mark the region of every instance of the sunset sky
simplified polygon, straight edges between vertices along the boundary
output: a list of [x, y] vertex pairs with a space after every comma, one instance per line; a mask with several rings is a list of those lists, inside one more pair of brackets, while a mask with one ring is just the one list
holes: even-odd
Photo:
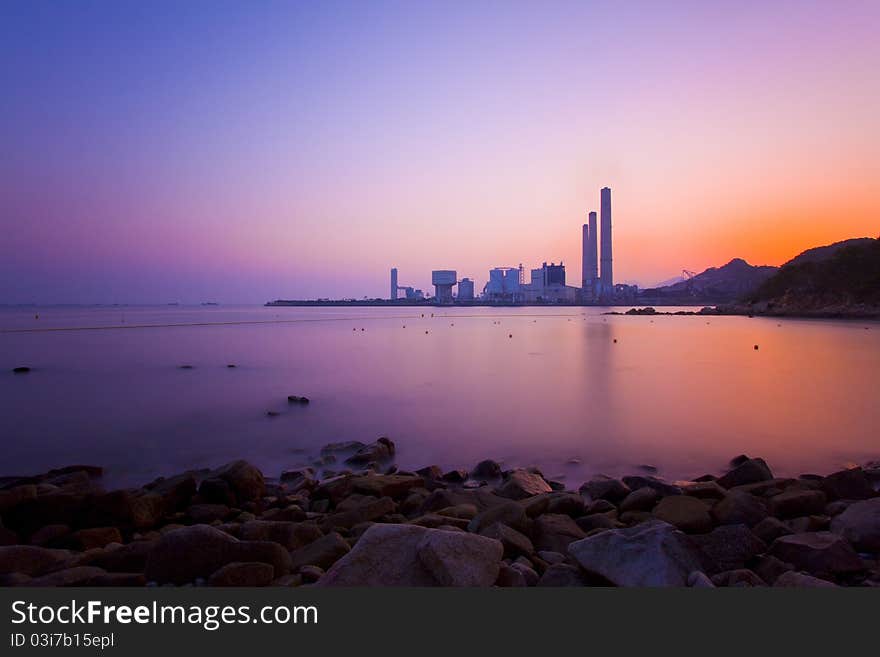
[[3, 0], [0, 17], [0, 303], [76, 303], [255, 302], [291, 297], [387, 296], [389, 267], [399, 267], [401, 283], [429, 289], [431, 268], [451, 268], [483, 285], [490, 267], [565, 260], [570, 284], [580, 282], [580, 226], [598, 205], [601, 186], [613, 188], [616, 279], [645, 285], [741, 257], [754, 264], [779, 264], [809, 247], [880, 231], [880, 2], [393, 2], [55, 2]]

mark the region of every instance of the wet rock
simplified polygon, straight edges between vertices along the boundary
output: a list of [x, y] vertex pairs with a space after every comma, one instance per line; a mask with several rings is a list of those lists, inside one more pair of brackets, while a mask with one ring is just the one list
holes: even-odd
[[135, 490], [119, 490], [88, 497], [84, 505], [84, 511], [80, 520], [81, 524], [87, 526], [113, 526], [130, 529], [140, 530], [149, 529], [157, 525], [164, 516], [165, 506], [163, 499], [160, 495], [153, 493], [145, 493]]
[[257, 501], [265, 495], [265, 482], [262, 473], [254, 466], [243, 460], [237, 460], [223, 466], [212, 473], [212, 477], [221, 479], [227, 482], [234, 492], [238, 504]]
[[346, 459], [345, 462], [352, 465], [365, 465], [371, 462], [382, 463], [391, 460], [395, 454], [395, 446], [393, 442], [386, 437], [382, 437], [374, 442], [360, 448], [351, 456]]
[[549, 566], [544, 572], [538, 581], [537, 586], [542, 587], [582, 587], [588, 585], [579, 569], [572, 565], [561, 563], [557, 563]]
[[615, 512], [617, 511], [617, 507], [609, 501], [602, 499], [592, 501], [585, 509], [585, 515], [588, 515], [600, 513]]
[[263, 586], [269, 585], [274, 580], [274, 569], [270, 564], [259, 562], [233, 562], [221, 567], [210, 576], [207, 582], [208, 586], [234, 587]]
[[58, 568], [64, 563], [70, 559], [72, 555], [70, 551], [61, 549], [52, 549], [28, 545], [0, 546], [0, 575], [12, 573], [20, 573], [31, 576], [37, 576]]
[[827, 476], [821, 482], [821, 488], [830, 500], [846, 499], [851, 500], [862, 500], [871, 498], [877, 495], [863, 469], [858, 467], [837, 472]]
[[795, 571], [789, 571], [779, 576], [772, 586], [779, 587], [825, 588], [838, 587], [835, 583]]
[[788, 526], [776, 518], [772, 517], [767, 517], [754, 526], [752, 530], [756, 536], [769, 545], [778, 537], [794, 533]]
[[203, 480], [198, 489], [199, 499], [208, 504], [212, 504], [223, 505], [228, 507], [237, 505], [237, 498], [235, 492], [229, 482], [219, 477], [210, 477]]
[[553, 490], [540, 474], [533, 473], [522, 469], [518, 469], [511, 472], [497, 491], [498, 495], [511, 499], [518, 500], [524, 499], [539, 494], [551, 492]]
[[497, 580], [500, 569], [503, 547], [499, 541], [468, 533], [429, 529], [410, 525], [376, 524], [367, 530], [349, 554], [336, 563], [316, 585], [324, 586], [491, 586]]
[[696, 535], [691, 537], [694, 542], [706, 556], [714, 562], [721, 571], [735, 570], [744, 568], [749, 561], [756, 556], [766, 551], [768, 545], [759, 538], [745, 525], [724, 525], [716, 528], [706, 534]]
[[619, 527], [617, 521], [609, 514], [603, 514], [599, 513], [580, 517], [575, 520], [576, 523], [583, 531], [588, 533], [595, 529], [610, 529]]
[[734, 490], [729, 492], [725, 497], [714, 505], [711, 512], [717, 523], [724, 525], [729, 524], [745, 524], [751, 527], [763, 520], [768, 514], [765, 504], [758, 498], [748, 493]]
[[333, 477], [323, 479], [312, 492], [312, 500], [328, 499], [333, 504], [337, 504], [353, 492], [352, 475], [343, 474]]
[[394, 512], [396, 508], [394, 501], [389, 497], [376, 498], [372, 496], [366, 496], [357, 506], [344, 507], [341, 503], [337, 508], [338, 512], [328, 516], [321, 522], [321, 526], [324, 531], [329, 531], [336, 528], [350, 528], [363, 522], [374, 521]]
[[788, 518], [813, 514], [822, 514], [827, 501], [826, 495], [818, 490], [811, 490], [789, 489], [769, 499], [768, 508], [770, 514], [779, 518]]
[[586, 534], [568, 515], [548, 513], [540, 516], [534, 520], [533, 531], [535, 547], [539, 550], [553, 551], [561, 553], [567, 553], [569, 545], [575, 541], [585, 538]]
[[226, 564], [238, 561], [257, 561], [272, 564], [276, 578], [288, 574], [291, 565], [289, 553], [276, 543], [257, 541], [240, 541], [220, 530], [206, 525], [194, 525], [167, 532], [155, 543], [148, 554], [145, 566], [145, 574], [148, 580], [180, 584], [193, 581], [199, 577], [206, 578]]
[[656, 477], [650, 476], [625, 476], [622, 480], [632, 491], [645, 487], [652, 489], [662, 496], [678, 495], [682, 493], [681, 488], [677, 486], [664, 481]]
[[290, 492], [296, 492], [302, 490], [312, 490], [317, 486], [318, 482], [315, 475], [315, 470], [312, 468], [300, 468], [302, 469], [291, 470], [282, 472], [280, 480], [287, 485]]
[[631, 511], [651, 511], [660, 498], [660, 494], [653, 488], [649, 487], [642, 487], [632, 491], [619, 505], [619, 511], [623, 513]]
[[351, 550], [350, 546], [338, 532], [331, 532], [294, 551], [292, 555], [292, 569], [297, 572], [301, 567], [309, 565], [317, 566], [325, 570], [329, 568]]
[[832, 519], [830, 527], [831, 531], [845, 538], [858, 550], [866, 552], [880, 553], [880, 497], [853, 503], [844, 511]]
[[752, 569], [768, 584], [772, 586], [779, 576], [794, 569], [793, 565], [784, 562], [776, 557], [769, 555], [762, 555], [756, 559]]
[[751, 458], [741, 462], [730, 471], [718, 479], [718, 484], [724, 488], [729, 489], [733, 487], [760, 482], [773, 479], [772, 473], [769, 467], [763, 459], [759, 458]]
[[170, 513], [181, 509], [187, 506], [196, 492], [197, 488], [196, 477], [191, 473], [185, 473], [171, 477], [158, 479], [144, 487], [150, 492], [158, 495], [163, 499], [164, 513]]
[[768, 584], [758, 575], [751, 570], [742, 568], [740, 569], [730, 570], [713, 575], [711, 579], [714, 584], [719, 587], [764, 587]]
[[676, 495], [663, 498], [653, 510], [653, 515], [658, 519], [668, 523], [687, 533], [705, 533], [712, 529], [713, 523], [707, 505], [698, 499], [685, 495]]
[[502, 523], [498, 522], [480, 531], [480, 535], [500, 541], [504, 549], [504, 556], [507, 558], [515, 558], [520, 555], [530, 555], [534, 553], [535, 549], [533, 544], [529, 537]]
[[403, 498], [411, 489], [421, 487], [424, 482], [421, 476], [397, 474], [390, 475], [370, 475], [359, 477], [354, 477], [351, 481], [352, 490], [364, 494], [379, 497], [386, 496], [395, 499]]
[[468, 471], [461, 469], [457, 469], [444, 473], [441, 477], [441, 479], [449, 483], [462, 483], [468, 479]]
[[365, 446], [364, 442], [356, 441], [345, 441], [343, 442], [336, 442], [327, 444], [321, 448], [321, 454], [328, 454], [338, 452], [359, 450]]
[[478, 463], [471, 472], [470, 476], [475, 479], [493, 479], [499, 477], [501, 474], [501, 467], [497, 462], [487, 459]]
[[104, 550], [92, 554], [81, 564], [95, 566], [111, 572], [143, 572], [146, 565], [147, 556], [154, 546], [156, 541], [135, 541], [129, 544], [114, 546], [109, 546]]
[[416, 470], [416, 474], [424, 478], [425, 480], [432, 481], [441, 479], [443, 473], [441, 468], [436, 465], [432, 465]]
[[848, 542], [839, 536], [829, 532], [816, 532], [787, 535], [780, 537], [771, 545], [769, 553], [783, 561], [814, 574], [843, 574], [857, 572], [863, 570], [864, 564]]
[[535, 570], [524, 563], [518, 562], [513, 562], [510, 566], [521, 573], [526, 584], [526, 586], [536, 586], [539, 580], [539, 576]]
[[631, 528], [607, 530], [571, 544], [568, 552], [585, 571], [601, 577], [618, 586], [685, 586], [689, 574], [695, 570], [704, 571], [708, 565], [705, 558], [687, 535], [664, 522], [652, 520]]
[[603, 475], [597, 475], [584, 484], [580, 488], [580, 493], [588, 495], [591, 500], [606, 500], [614, 504], [618, 504], [629, 495], [632, 491], [629, 487], [620, 480]]
[[715, 481], [707, 481], [705, 482], [697, 482], [686, 484], [681, 486], [682, 492], [685, 495], [702, 499], [722, 499], [728, 492]]

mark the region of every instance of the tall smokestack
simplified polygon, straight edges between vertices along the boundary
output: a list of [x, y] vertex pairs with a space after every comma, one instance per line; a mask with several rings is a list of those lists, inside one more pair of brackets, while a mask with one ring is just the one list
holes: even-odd
[[589, 224], [583, 224], [582, 231], [582, 289], [585, 293], [589, 290], [590, 280], [590, 269], [589, 246], [590, 243]]
[[594, 299], [597, 294], [598, 282], [598, 228], [597, 213], [593, 211], [589, 213], [589, 231], [590, 235], [589, 254], [590, 258], [589, 267], [589, 275], [591, 284], [590, 293]]
[[397, 299], [398, 283], [398, 272], [397, 268], [392, 268], [390, 271], [390, 300], [394, 301]]
[[600, 193], [601, 239], [601, 290], [603, 295], [611, 295], [613, 291], [612, 238], [611, 190], [609, 187], [603, 187]]

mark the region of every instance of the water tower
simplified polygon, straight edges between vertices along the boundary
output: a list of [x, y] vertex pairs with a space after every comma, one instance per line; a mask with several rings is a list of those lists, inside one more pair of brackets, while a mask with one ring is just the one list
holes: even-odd
[[435, 287], [435, 302], [438, 304], [451, 304], [453, 300], [452, 293], [452, 288], [457, 282], [457, 272], [453, 270], [434, 270], [432, 273], [432, 283]]

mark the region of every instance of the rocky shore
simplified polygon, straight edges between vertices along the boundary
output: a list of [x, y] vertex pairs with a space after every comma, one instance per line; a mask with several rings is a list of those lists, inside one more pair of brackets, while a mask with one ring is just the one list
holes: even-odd
[[[0, 585], [9, 586], [659, 586], [687, 587], [754, 586], [820, 587], [880, 585], [880, 461], [824, 476], [776, 477], [762, 458], [736, 457], [722, 476], [704, 475], [690, 481], [668, 482], [642, 473], [617, 479], [598, 475], [572, 491], [533, 468], [508, 470], [488, 459], [467, 470], [444, 472], [434, 465], [410, 473], [394, 467], [395, 443], [382, 437], [373, 443], [338, 443], [325, 446], [317, 465], [325, 469], [319, 479], [316, 467], [287, 471], [272, 481], [247, 461], [158, 479], [138, 489], [106, 491], [100, 486], [101, 468], [75, 465], [32, 477], [0, 477]], [[342, 469], [328, 473], [326, 466], [338, 462]]]

